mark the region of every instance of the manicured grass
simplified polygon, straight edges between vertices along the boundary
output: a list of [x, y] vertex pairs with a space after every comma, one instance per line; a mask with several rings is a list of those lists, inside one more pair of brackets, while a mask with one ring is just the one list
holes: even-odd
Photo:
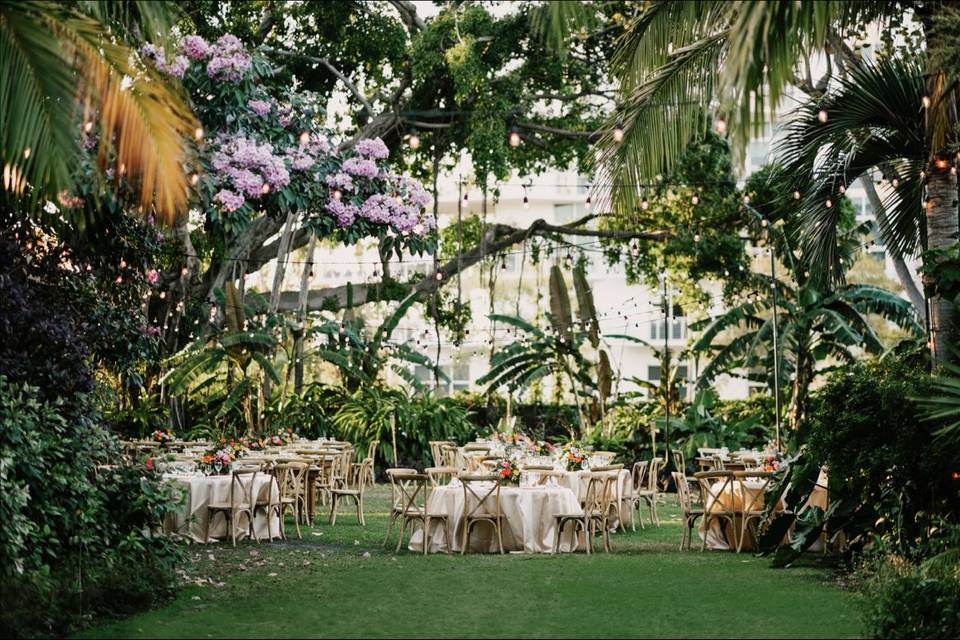
[[613, 536], [614, 554], [518, 555], [423, 556], [405, 551], [396, 556], [383, 548], [389, 492], [378, 486], [367, 506], [367, 527], [360, 527], [346, 514], [334, 527], [323, 525], [303, 530], [304, 539], [272, 544], [213, 545], [190, 547], [194, 560], [189, 577], [204, 584], [185, 586], [169, 606], [83, 632], [80, 637], [779, 637], [857, 637], [861, 631], [855, 596], [831, 583], [829, 571], [812, 566], [778, 570], [768, 568], [768, 560], [725, 552], [678, 551], [681, 524], [671, 495], [662, 509], [662, 527]]

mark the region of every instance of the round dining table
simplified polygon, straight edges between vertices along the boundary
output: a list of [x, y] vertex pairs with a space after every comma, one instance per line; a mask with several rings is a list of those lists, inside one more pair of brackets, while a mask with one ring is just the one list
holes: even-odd
[[[500, 489], [500, 507], [505, 517], [502, 522], [502, 538], [505, 551], [531, 553], [552, 553], [557, 534], [556, 515], [583, 513], [575, 493], [566, 486], [545, 486], [505, 486]], [[441, 514], [447, 517], [446, 526], [441, 520], [433, 520], [428, 542], [430, 552], [461, 552], [465, 498], [463, 486], [455, 480], [449, 485], [432, 488], [427, 500], [427, 513], [433, 515]], [[467, 551], [495, 553], [499, 551], [496, 534], [491, 524], [482, 523], [472, 526]], [[560, 544], [560, 551], [573, 551], [583, 540], [582, 534], [574, 535], [574, 525], [566, 525]], [[423, 552], [424, 534], [421, 526], [410, 538], [409, 550]], [[479, 500], [471, 495], [468, 509], [473, 509]]]
[[[229, 502], [232, 475], [214, 475], [208, 476], [198, 473], [163, 474], [164, 479], [173, 484], [175, 490], [180, 496], [178, 507], [166, 514], [163, 525], [164, 533], [181, 536], [198, 543], [207, 543], [230, 538], [230, 532], [225, 514], [221, 512], [215, 514], [212, 521], [207, 507], [212, 502]], [[275, 513], [269, 520], [261, 509], [252, 519], [256, 536], [263, 540], [280, 537], [280, 521]], [[279, 485], [270, 474], [260, 473], [255, 478], [254, 494], [264, 501], [269, 495], [275, 501], [279, 501]], [[248, 535], [247, 520], [242, 516], [238, 536], [244, 538]]]

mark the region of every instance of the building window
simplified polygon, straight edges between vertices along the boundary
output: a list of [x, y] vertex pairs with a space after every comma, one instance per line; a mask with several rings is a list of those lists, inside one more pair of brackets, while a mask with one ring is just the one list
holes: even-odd
[[[685, 318], [680, 316], [667, 323], [667, 328], [669, 331], [669, 338], [672, 342], [686, 339], [686, 325]], [[651, 341], [662, 342], [666, 336], [664, 335], [665, 329], [663, 319], [659, 319], [650, 323], [650, 328], [649, 337]]]
[[[440, 365], [440, 371], [449, 379], [440, 378], [437, 392], [441, 395], [451, 395], [458, 392], [468, 390], [470, 386], [470, 368], [468, 362]], [[436, 377], [433, 368], [417, 365], [414, 370], [415, 378], [429, 388], [433, 388], [436, 383]]]
[[[688, 375], [688, 369], [687, 365], [680, 365], [676, 367], [675, 381], [683, 383], [680, 388], [680, 394], [681, 398], [690, 398], [690, 387]], [[661, 376], [661, 369], [660, 365], [649, 365], [647, 369], [647, 380], [652, 383], [656, 384], [660, 382]]]

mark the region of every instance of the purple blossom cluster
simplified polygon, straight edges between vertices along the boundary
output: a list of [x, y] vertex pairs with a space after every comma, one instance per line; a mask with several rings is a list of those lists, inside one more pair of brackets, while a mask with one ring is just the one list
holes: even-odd
[[267, 100], [262, 100], [252, 99], [247, 104], [250, 109], [259, 116], [264, 116], [270, 113], [272, 106], [271, 102]]
[[163, 49], [148, 43], [141, 48], [140, 52], [141, 58], [152, 63], [157, 70], [163, 73], [179, 78], [183, 76], [190, 63], [189, 59], [183, 55], [176, 55], [171, 62], [167, 61], [166, 54]]
[[375, 178], [379, 175], [380, 171], [376, 163], [372, 160], [362, 158], [352, 157], [343, 162], [341, 169], [342, 171], [355, 177], [371, 179]]
[[184, 37], [180, 44], [180, 51], [188, 58], [193, 61], [199, 61], [207, 57], [210, 53], [210, 46], [200, 35], [189, 35]]
[[360, 156], [365, 158], [380, 159], [386, 159], [389, 155], [389, 151], [382, 139], [378, 137], [371, 139], [363, 139], [358, 142], [355, 148], [355, 152]]
[[191, 34], [184, 37], [180, 43], [179, 49], [182, 54], [176, 56], [172, 62], [167, 63], [162, 51], [151, 45], [146, 45], [141, 52], [144, 57], [150, 59], [158, 69], [176, 77], [182, 77], [191, 62], [200, 62], [209, 58], [206, 67], [206, 72], [209, 77], [215, 80], [234, 82], [240, 81], [252, 67], [252, 58], [246, 51], [241, 41], [235, 36], [228, 34], [221, 37], [213, 44], [209, 44], [200, 36]]
[[375, 224], [389, 226], [403, 235], [413, 234], [421, 236], [426, 235], [435, 228], [435, 222], [431, 216], [425, 214], [425, 209], [431, 202], [430, 196], [420, 183], [412, 179], [393, 175], [379, 168], [374, 160], [386, 158], [389, 154], [381, 139], [367, 139], [359, 141], [354, 150], [356, 154], [343, 161], [339, 170], [326, 175], [325, 181], [331, 191], [337, 190], [337, 195], [330, 198], [325, 207], [341, 227], [350, 226], [359, 219]]
[[207, 74], [211, 79], [233, 82], [241, 80], [252, 65], [252, 60], [250, 56], [245, 50], [240, 40], [231, 34], [226, 34], [218, 39], [210, 49], [211, 57], [207, 65]]
[[256, 200], [270, 190], [281, 189], [289, 184], [290, 180], [285, 158], [274, 153], [273, 145], [259, 143], [240, 135], [218, 137], [214, 142], [216, 149], [211, 158], [214, 182], [221, 188], [214, 198], [226, 211], [233, 211], [244, 204], [246, 200]]

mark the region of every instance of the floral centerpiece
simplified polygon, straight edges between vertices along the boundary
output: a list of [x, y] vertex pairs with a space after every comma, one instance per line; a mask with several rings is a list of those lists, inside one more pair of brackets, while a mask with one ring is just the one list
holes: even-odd
[[562, 447], [560, 451], [560, 461], [567, 471], [576, 471], [584, 468], [587, 463], [588, 452], [584, 449], [574, 444], [569, 444]]
[[762, 469], [767, 472], [774, 472], [779, 471], [783, 463], [776, 455], [768, 454], [762, 463]]
[[551, 443], [541, 440], [528, 440], [523, 446], [525, 453], [530, 456], [553, 456], [556, 451], [556, 447]]
[[515, 461], [508, 459], [500, 459], [495, 462], [494, 472], [499, 476], [501, 484], [519, 484], [521, 474], [520, 467]]
[[156, 430], [152, 432], [151, 437], [152, 440], [161, 444], [161, 445], [165, 445], [174, 440], [174, 436], [171, 430]]
[[494, 441], [499, 442], [507, 446], [522, 446], [530, 442], [530, 438], [521, 433], [511, 433], [499, 432], [493, 434], [491, 438]]
[[202, 455], [198, 466], [206, 475], [221, 475], [229, 473], [231, 465], [237, 459], [244, 456], [248, 450], [245, 443], [241, 440], [227, 440], [222, 437], [217, 444]]

